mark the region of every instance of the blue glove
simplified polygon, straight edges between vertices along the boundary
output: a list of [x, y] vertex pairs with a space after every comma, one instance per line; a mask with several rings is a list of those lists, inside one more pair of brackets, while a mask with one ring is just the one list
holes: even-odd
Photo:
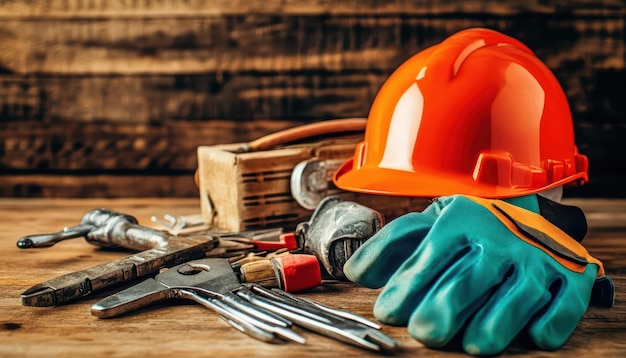
[[390, 222], [359, 248], [343, 267], [348, 279], [370, 288], [384, 287], [374, 306], [374, 316], [383, 323], [394, 325], [408, 325], [409, 334], [427, 346], [435, 348], [446, 346], [456, 335], [461, 335], [464, 351], [474, 355], [492, 355], [503, 351], [523, 329], [540, 349], [556, 350], [566, 342], [587, 309], [596, 278], [611, 282], [604, 274], [602, 263], [589, 255], [583, 246], [538, 214], [502, 201], [455, 195], [440, 198], [421, 213], [409, 213]]

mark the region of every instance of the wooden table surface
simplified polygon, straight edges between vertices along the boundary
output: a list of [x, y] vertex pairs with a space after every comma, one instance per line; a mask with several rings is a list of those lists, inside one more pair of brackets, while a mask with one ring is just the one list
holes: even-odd
[[[154, 307], [122, 318], [98, 319], [90, 314], [90, 307], [105, 294], [63, 306], [51, 308], [21, 306], [20, 294], [33, 285], [54, 277], [128, 255], [123, 252], [109, 252], [100, 250], [80, 239], [64, 241], [51, 248], [35, 250], [18, 250], [15, 244], [20, 237], [29, 234], [55, 231], [65, 226], [76, 225], [84, 213], [94, 208], [104, 207], [134, 215], [143, 224], [150, 225], [150, 216], [198, 214], [199, 202], [193, 199], [0, 199], [0, 348], [1, 357], [32, 356], [194, 356], [216, 357], [287, 356], [309, 357], [326, 355], [342, 357], [376, 355], [369, 352], [296, 328], [307, 340], [307, 344], [267, 344], [253, 339], [233, 329], [201, 305], [187, 304]], [[626, 321], [624, 295], [626, 268], [625, 248], [626, 242], [626, 201], [590, 200], [572, 200], [586, 210], [591, 228], [585, 242], [590, 252], [604, 261], [608, 272], [615, 282], [617, 293], [615, 306], [611, 309], [591, 307], [566, 345], [557, 352], [537, 351], [522, 342], [516, 343], [506, 354], [528, 354], [532, 356], [626, 356]], [[361, 288], [349, 283], [327, 283], [303, 296], [334, 307], [341, 308], [372, 318], [371, 310], [378, 291]], [[405, 328], [385, 326], [382, 331], [398, 340], [402, 348], [395, 356], [464, 356], [459, 350], [439, 351], [428, 349], [409, 337]]]

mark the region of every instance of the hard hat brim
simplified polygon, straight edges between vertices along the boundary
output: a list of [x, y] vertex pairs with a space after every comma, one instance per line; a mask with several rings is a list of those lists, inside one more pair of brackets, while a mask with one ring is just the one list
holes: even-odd
[[503, 198], [523, 196], [536, 193], [573, 182], [587, 182], [586, 173], [580, 173], [564, 178], [549, 185], [537, 188], [530, 188], [510, 187], [498, 185], [490, 185], [472, 180], [471, 176], [448, 173], [421, 171], [409, 172], [398, 170], [376, 167], [362, 167], [358, 169], [354, 169], [352, 157], [339, 167], [333, 178], [335, 185], [342, 190], [371, 194], [395, 196], [420, 197], [431, 198], [458, 194], [476, 196], [486, 198]]

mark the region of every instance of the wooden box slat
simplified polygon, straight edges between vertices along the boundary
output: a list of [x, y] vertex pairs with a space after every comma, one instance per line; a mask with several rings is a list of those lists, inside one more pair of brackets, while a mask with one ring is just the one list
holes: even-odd
[[[241, 231], [269, 227], [281, 227], [287, 230], [293, 230], [298, 223], [308, 220], [312, 212], [300, 206], [291, 195], [290, 181], [292, 170], [300, 162], [313, 158], [347, 160], [353, 153], [357, 140], [353, 138], [305, 144], [266, 151], [243, 153], [236, 153], [242, 144], [234, 144], [211, 146], [199, 146], [198, 151], [198, 164], [201, 211], [204, 219], [214, 227], [231, 231]], [[422, 210], [428, 203], [428, 199], [384, 196], [346, 192], [336, 194], [347, 200], [355, 201], [379, 211], [389, 220], [410, 211]]]

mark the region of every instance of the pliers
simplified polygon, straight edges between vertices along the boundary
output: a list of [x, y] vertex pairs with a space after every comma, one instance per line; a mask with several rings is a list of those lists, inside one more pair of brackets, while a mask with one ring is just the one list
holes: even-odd
[[363, 348], [375, 351], [392, 351], [398, 348], [398, 342], [380, 332], [380, 326], [360, 316], [302, 299], [278, 289], [269, 290], [256, 284], [242, 284], [227, 259], [215, 258], [206, 258], [189, 262], [171, 268], [134, 286], [108, 297], [92, 306], [91, 313], [99, 318], [108, 318], [139, 309], [156, 302], [172, 298], [186, 298], [201, 304], [215, 312], [230, 325], [254, 338], [267, 342], [278, 342], [291, 341], [303, 344], [306, 340], [292, 329], [294, 324], [323, 335]]

